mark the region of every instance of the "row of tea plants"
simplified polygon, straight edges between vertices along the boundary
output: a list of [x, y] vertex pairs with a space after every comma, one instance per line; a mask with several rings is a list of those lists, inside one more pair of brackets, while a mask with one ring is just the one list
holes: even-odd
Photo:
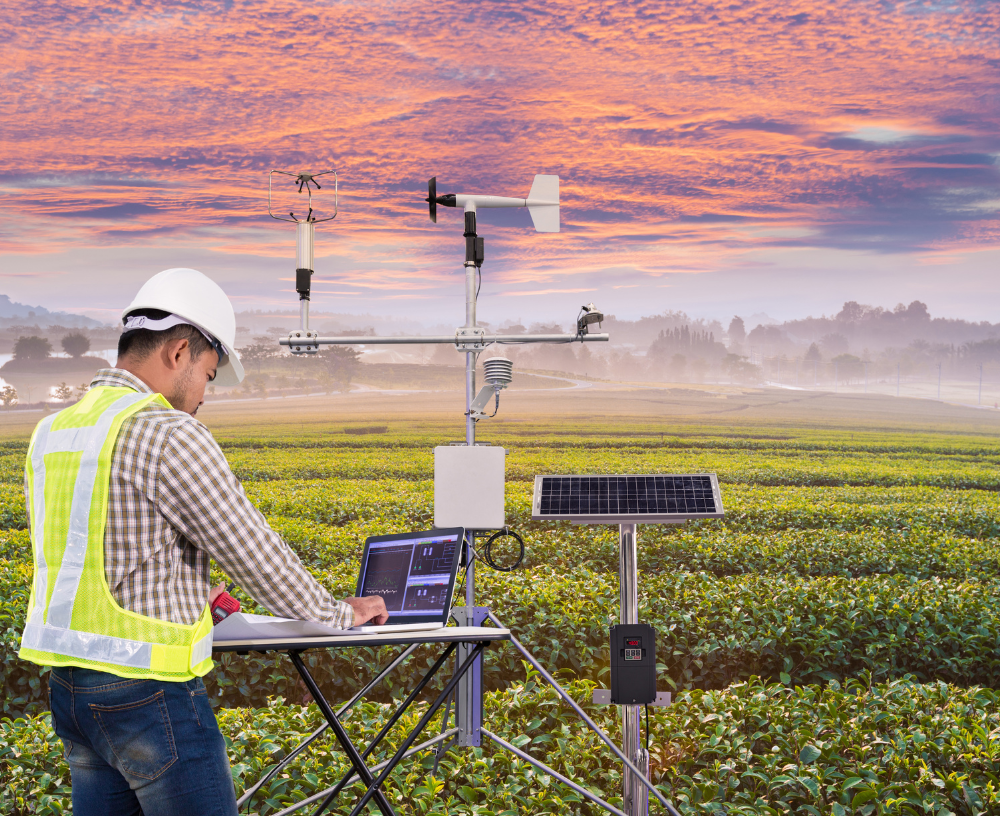
[[[525, 536], [529, 553], [523, 568], [511, 574], [477, 571], [478, 602], [488, 604], [611, 733], [617, 732], [613, 712], [588, 704], [593, 687], [607, 685], [607, 629], [617, 610], [617, 542], [614, 529], [530, 521], [531, 480], [537, 472], [718, 472], [728, 516], [722, 521], [640, 529], [641, 617], [657, 626], [660, 688], [675, 691], [674, 705], [650, 711], [652, 770], [663, 791], [684, 813], [757, 814], [990, 813], [1000, 811], [1000, 644], [1000, 454], [989, 440], [952, 434], [761, 433], [736, 440], [713, 429], [689, 429], [687, 436], [626, 437], [608, 426], [539, 432], [518, 425], [507, 429], [509, 522]], [[431, 449], [440, 439], [431, 429], [392, 435], [335, 435], [305, 442], [281, 437], [224, 439], [223, 447], [251, 497], [319, 579], [338, 594], [350, 594], [364, 536], [431, 526], [433, 497]], [[45, 675], [15, 658], [31, 573], [21, 482], [25, 442], [16, 440], [0, 446], [0, 670], [5, 718], [0, 723], [0, 812], [55, 813], [68, 811], [68, 771], [45, 713]], [[253, 782], [319, 722], [287, 660], [255, 653], [223, 656], [208, 682], [230, 750], [238, 789]], [[618, 764], [509, 648], [491, 648], [485, 663], [487, 726], [620, 805]], [[395, 776], [389, 792], [412, 813], [596, 813], [570, 791], [488, 744], [481, 749], [449, 753], [433, 775], [431, 757], [418, 758]], [[310, 756], [293, 764], [255, 798], [254, 811], [269, 814], [333, 784], [346, 766], [331, 742], [320, 740]], [[312, 670], [333, 699], [346, 698], [391, 649], [309, 654]], [[373, 735], [391, 699], [408, 687], [432, 656], [418, 651], [409, 667], [351, 714], [350, 728]], [[259, 611], [251, 599], [241, 595], [246, 610]]]

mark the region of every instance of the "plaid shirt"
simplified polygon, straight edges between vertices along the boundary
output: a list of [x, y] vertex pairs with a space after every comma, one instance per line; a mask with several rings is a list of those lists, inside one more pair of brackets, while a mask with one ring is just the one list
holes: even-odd
[[[354, 624], [353, 609], [346, 603], [334, 600], [303, 566], [299, 559], [250, 502], [209, 430], [191, 415], [153, 403], [126, 420], [118, 436], [112, 460], [108, 510], [104, 546], [105, 574], [113, 598], [126, 610], [180, 624], [193, 624], [205, 609], [210, 589], [210, 558], [238, 585], [275, 615], [323, 622], [343, 629]], [[127, 387], [146, 394], [152, 390], [135, 375], [121, 369], [103, 369], [96, 374], [91, 386]]]

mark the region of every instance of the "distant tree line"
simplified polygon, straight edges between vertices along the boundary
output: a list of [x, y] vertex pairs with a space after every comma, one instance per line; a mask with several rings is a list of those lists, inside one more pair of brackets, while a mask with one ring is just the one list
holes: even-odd
[[[36, 335], [18, 337], [13, 346], [13, 360], [35, 360], [48, 358], [52, 355], [53, 349], [49, 339]], [[72, 333], [62, 337], [61, 346], [64, 352], [75, 358], [83, 357], [90, 349], [91, 343], [88, 337], [80, 333]]]

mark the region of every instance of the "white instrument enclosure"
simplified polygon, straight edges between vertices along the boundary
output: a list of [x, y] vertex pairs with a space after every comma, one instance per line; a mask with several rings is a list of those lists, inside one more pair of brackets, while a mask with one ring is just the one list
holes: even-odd
[[463, 527], [469, 530], [486, 530], [499, 529], [505, 526], [505, 450], [502, 446], [439, 446], [434, 449], [434, 524], [435, 528]]

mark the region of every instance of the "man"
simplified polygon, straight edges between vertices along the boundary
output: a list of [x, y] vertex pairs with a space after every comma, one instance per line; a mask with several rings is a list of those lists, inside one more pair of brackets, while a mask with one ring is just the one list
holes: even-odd
[[148, 280], [124, 314], [116, 368], [99, 371], [84, 399], [39, 423], [29, 447], [25, 484], [35, 572], [20, 657], [51, 668], [49, 687], [53, 727], [62, 740], [71, 772], [74, 816], [236, 816], [236, 801], [226, 749], [201, 678], [212, 668], [210, 603], [223, 589], [209, 586], [212, 559], [242, 588], [275, 614], [345, 627], [388, 619], [381, 596], [335, 601], [252, 506], [207, 428], [195, 419], [208, 382], [236, 385], [244, 375], [235, 348], [235, 315], [230, 301], [216, 284], [194, 269], [169, 269]]

